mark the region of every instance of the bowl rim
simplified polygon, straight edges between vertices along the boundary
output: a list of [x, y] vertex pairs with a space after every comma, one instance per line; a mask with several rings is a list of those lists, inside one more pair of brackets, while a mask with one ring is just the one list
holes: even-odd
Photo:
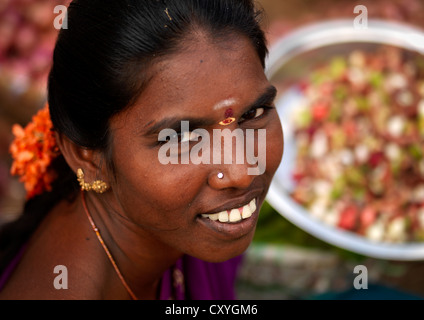
[[424, 54], [424, 29], [406, 23], [377, 19], [369, 19], [367, 28], [363, 29], [355, 28], [351, 19], [336, 19], [332, 20], [324, 21], [308, 24], [298, 28], [279, 38], [269, 49], [269, 53], [266, 60], [266, 73], [268, 77], [272, 77], [277, 70], [289, 60], [295, 56], [301, 53], [329, 45], [339, 43], [362, 42], [388, 44], [405, 48], [409, 50]]
[[[368, 20], [368, 29], [355, 29], [351, 19], [339, 19], [335, 20], [314, 23], [299, 28], [280, 38], [270, 48], [267, 60], [266, 75], [270, 80], [280, 68], [293, 57], [304, 52], [332, 44], [352, 42], [360, 42], [377, 43], [393, 45], [417, 52], [424, 55], [424, 31], [414, 26], [397, 22], [374, 19]], [[266, 200], [277, 212], [300, 228], [314, 236], [332, 245], [363, 255], [374, 258], [404, 261], [424, 260], [424, 242], [392, 243], [372, 241], [354, 233], [331, 226], [315, 218], [291, 198], [281, 183], [274, 177], [267, 194]]]

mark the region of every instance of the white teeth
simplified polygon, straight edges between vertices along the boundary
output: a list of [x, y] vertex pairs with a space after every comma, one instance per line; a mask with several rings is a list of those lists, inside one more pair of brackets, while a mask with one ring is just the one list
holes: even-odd
[[249, 218], [252, 215], [252, 211], [249, 205], [247, 205], [243, 207], [242, 218], [245, 219]]
[[242, 219], [239, 209], [232, 209], [229, 216], [229, 221], [232, 222], [236, 222], [241, 220]]
[[250, 208], [252, 212], [253, 213], [256, 209], [257, 208], [256, 205], [256, 199], [253, 199], [249, 204]]
[[227, 222], [229, 221], [229, 217], [227, 211], [225, 211], [227, 210], [223, 211], [219, 213], [218, 212], [219, 217], [219, 221], [222, 222]]
[[213, 220], [214, 221], [218, 220], [219, 218], [219, 213], [214, 214], [208, 215], [209, 219]]
[[247, 205], [243, 207], [243, 211], [242, 215], [243, 219], [249, 218], [253, 213], [256, 209], [256, 199], [252, 199], [250, 203]]
[[246, 205], [241, 208], [236, 208], [229, 210], [225, 210], [221, 212], [213, 214], [203, 214], [202, 217], [204, 218], [208, 218], [214, 221], [218, 220], [225, 223], [228, 222], [237, 222], [243, 220], [241, 219], [246, 219], [252, 216], [253, 212], [255, 212], [256, 208], [256, 199], [252, 199], [249, 204]]

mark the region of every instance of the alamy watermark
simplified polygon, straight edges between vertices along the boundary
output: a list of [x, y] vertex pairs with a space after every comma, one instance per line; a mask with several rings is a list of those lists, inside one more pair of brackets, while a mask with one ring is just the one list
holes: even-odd
[[368, 270], [366, 266], [362, 265], [356, 265], [353, 271], [354, 274], [358, 274], [354, 279], [353, 283], [353, 287], [358, 290], [367, 289], [368, 289]]
[[66, 266], [62, 265], [57, 265], [54, 269], [53, 273], [59, 275], [54, 278], [53, 285], [56, 290], [64, 290], [68, 289], [68, 270]]
[[366, 6], [362, 5], [358, 5], [354, 7], [354, 13], [359, 15], [355, 17], [353, 24], [355, 29], [368, 29], [368, 10]]
[[60, 29], [68, 29], [67, 9], [68, 8], [64, 5], [58, 5], [54, 7], [54, 14], [56, 14], [57, 15], [54, 20], [53, 24], [55, 29], [59, 30]]

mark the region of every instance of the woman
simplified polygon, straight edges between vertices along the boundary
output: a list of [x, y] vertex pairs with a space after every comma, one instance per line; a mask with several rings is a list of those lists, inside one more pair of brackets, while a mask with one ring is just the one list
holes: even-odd
[[[61, 30], [56, 44], [48, 88], [48, 104], [55, 135], [53, 140], [43, 139], [43, 154], [50, 153], [53, 162], [43, 161], [45, 171], [37, 180], [43, 182], [44, 188], [32, 188], [22, 216], [18, 221], [3, 228], [0, 239], [2, 280], [1, 299], [232, 299], [234, 277], [238, 259], [251, 242], [260, 209], [273, 176], [281, 160], [283, 149], [281, 125], [273, 105], [275, 90], [269, 83], [264, 73], [265, 58], [267, 53], [264, 36], [258, 24], [258, 15], [251, 0], [116, 1], [92, 0], [74, 0], [68, 9], [68, 29]], [[246, 172], [252, 165], [250, 161], [163, 164], [158, 153], [164, 145], [175, 144], [180, 146], [178, 157], [202, 141], [191, 133], [197, 128], [210, 133], [217, 129], [266, 131], [266, 165], [263, 174], [251, 175]], [[160, 131], [174, 128], [178, 134], [159, 141]], [[183, 121], [188, 121], [191, 132], [177, 130]], [[48, 113], [38, 116], [42, 123], [48, 122]], [[21, 173], [34, 178], [31, 169]], [[253, 142], [258, 152], [259, 134]], [[15, 134], [23, 136], [22, 129]]]

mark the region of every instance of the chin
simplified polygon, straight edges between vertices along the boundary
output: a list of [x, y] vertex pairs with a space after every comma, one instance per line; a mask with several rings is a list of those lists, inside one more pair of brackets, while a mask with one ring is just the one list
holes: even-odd
[[253, 231], [252, 234], [247, 235], [240, 239], [235, 240], [224, 245], [219, 248], [210, 248], [203, 250], [202, 254], [194, 255], [197, 258], [204, 261], [214, 263], [219, 263], [224, 262], [241, 255], [247, 250], [251, 243], [254, 235]]

